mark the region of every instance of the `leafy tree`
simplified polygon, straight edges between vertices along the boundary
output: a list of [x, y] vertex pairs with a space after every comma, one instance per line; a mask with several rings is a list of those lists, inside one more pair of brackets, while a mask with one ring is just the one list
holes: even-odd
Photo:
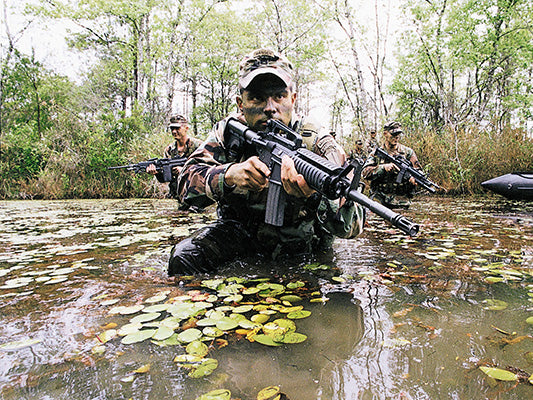
[[533, 97], [531, 93], [531, 64], [533, 60], [532, 23], [533, 4], [525, 0], [436, 0], [432, 1], [410, 0], [406, 10], [413, 24], [413, 30], [406, 33], [399, 47], [403, 49], [400, 59], [400, 66], [392, 90], [398, 97], [401, 117], [414, 126], [429, 126], [439, 129], [445, 125], [457, 129], [471, 123], [484, 125], [493, 124], [500, 131], [514, 120], [529, 116]]

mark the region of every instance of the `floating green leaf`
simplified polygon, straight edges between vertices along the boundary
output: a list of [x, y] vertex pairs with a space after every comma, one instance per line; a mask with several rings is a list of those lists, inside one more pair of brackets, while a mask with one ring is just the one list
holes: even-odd
[[269, 317], [268, 315], [262, 314], [255, 314], [250, 318], [252, 322], [259, 324], [262, 324], [268, 321]]
[[290, 303], [296, 303], [302, 301], [302, 299], [300, 296], [294, 295], [285, 295], [279, 298], [283, 301], [287, 301]]
[[160, 326], [156, 331], [152, 337], [154, 340], [161, 341], [165, 340], [172, 336], [174, 334], [174, 330], [166, 326]]
[[142, 329], [142, 324], [140, 323], [130, 323], [123, 326], [119, 329], [118, 330], [118, 335], [122, 336], [126, 336], [130, 334], [134, 333]]
[[181, 354], [177, 356], [176, 356], [173, 361], [180, 367], [189, 369], [194, 367], [200, 364], [201, 363], [203, 358], [199, 356], [195, 355], [187, 354]]
[[155, 304], [144, 308], [142, 311], [145, 313], [153, 313], [166, 311], [170, 306], [170, 304]]
[[225, 332], [213, 326], [207, 326], [209, 327], [205, 327], [202, 331], [203, 335], [210, 337], [219, 337], [223, 335], [224, 333]]
[[130, 323], [134, 324], [136, 323], [140, 323], [152, 321], [160, 317], [161, 313], [149, 313], [145, 314], [141, 314], [130, 319]]
[[229, 390], [223, 389], [218, 389], [209, 392], [200, 396], [195, 400], [230, 400], [231, 398], [231, 393]]
[[288, 314], [287, 313], [287, 318], [292, 319], [302, 319], [307, 317], [311, 315], [311, 311], [305, 310], [301, 310], [299, 311], [292, 312]]
[[136, 305], [128, 307], [124, 307], [120, 308], [119, 313], [122, 315], [129, 315], [134, 314], [144, 309], [144, 305], [139, 305]]
[[0, 349], [6, 351], [10, 351], [19, 350], [28, 347], [32, 346], [41, 342], [41, 340], [39, 339], [25, 339], [27, 340], [14, 341], [6, 343], [0, 345]]
[[505, 302], [505, 301], [493, 299], [487, 299], [483, 301], [483, 303], [488, 305], [483, 309], [487, 310], [491, 310], [498, 311], [506, 309], [508, 307], [508, 303]]
[[178, 334], [178, 340], [179, 340], [184, 343], [189, 343], [202, 337], [202, 332], [199, 330], [195, 328], [190, 328]]
[[248, 305], [243, 305], [235, 307], [232, 311], [235, 313], [245, 313], [250, 311], [253, 309], [253, 305], [250, 305], [246, 304]]
[[98, 341], [101, 343], [105, 343], [111, 340], [117, 336], [117, 330], [113, 329], [108, 329], [98, 335], [97, 336]]
[[300, 288], [305, 286], [305, 283], [301, 281], [297, 281], [295, 282], [289, 282], [291, 283], [287, 284], [287, 288], [292, 290], [295, 289]]
[[218, 366], [218, 360], [210, 358], [202, 359], [201, 364], [196, 367], [193, 367], [191, 371], [188, 376], [192, 378], [201, 378], [210, 375]]
[[160, 293], [149, 298], [144, 301], [147, 303], [158, 303], [163, 301], [166, 299], [168, 292], [164, 292], [166, 293]]
[[295, 332], [287, 332], [287, 333], [279, 335], [275, 335], [273, 336], [273, 340], [278, 343], [295, 344], [301, 343], [307, 339], [307, 336], [303, 334]]
[[487, 375], [497, 380], [506, 381], [516, 381], [518, 378], [516, 374], [509, 371], [497, 368], [487, 367], [481, 366], [480, 369], [482, 371]]
[[270, 386], [261, 390], [257, 395], [257, 400], [270, 400], [280, 393], [280, 388], [277, 386]]
[[186, 350], [187, 354], [188, 354], [200, 357], [205, 357], [208, 353], [209, 350], [207, 345], [200, 341], [196, 340], [192, 342], [191, 342], [186, 346]]
[[143, 330], [132, 333], [123, 337], [121, 341], [122, 344], [131, 344], [141, 342], [150, 338], [155, 334], [156, 330], [154, 329], [146, 329], [148, 330]]
[[263, 334], [258, 334], [254, 336], [253, 337], [254, 341], [264, 345], [276, 347], [281, 346], [281, 343], [275, 342], [271, 336]]
[[238, 321], [234, 319], [228, 317], [224, 317], [216, 322], [216, 327], [221, 330], [224, 331], [229, 331], [234, 329], [238, 327], [239, 325]]

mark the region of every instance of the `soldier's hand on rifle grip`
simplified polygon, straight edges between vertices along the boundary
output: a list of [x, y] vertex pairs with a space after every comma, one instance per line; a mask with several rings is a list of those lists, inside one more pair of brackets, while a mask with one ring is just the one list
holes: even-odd
[[183, 168], [182, 166], [174, 166], [172, 169], [173, 176], [174, 175], [179, 175], [179, 174]]
[[386, 172], [390, 172], [395, 170], [399, 171], [399, 168], [393, 163], [384, 163], [386, 164], [382, 164], [382, 166]]
[[302, 175], [297, 172], [294, 165], [294, 161], [285, 154], [282, 158], [281, 173], [281, 179], [285, 192], [290, 195], [297, 197], [310, 197], [315, 191], [314, 189], [310, 188]]
[[225, 182], [228, 186], [235, 186], [241, 189], [249, 190], [257, 192], [263, 190], [267, 185], [270, 172], [269, 168], [256, 156], [254, 156], [241, 163], [232, 164], [226, 171], [224, 178]]
[[151, 164], [146, 167], [146, 172], [150, 174], [155, 175], [157, 174], [157, 170], [155, 165], [153, 164]]

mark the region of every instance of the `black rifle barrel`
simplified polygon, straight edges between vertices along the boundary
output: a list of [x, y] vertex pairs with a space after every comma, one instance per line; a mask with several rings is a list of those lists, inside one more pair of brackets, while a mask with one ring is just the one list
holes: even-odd
[[419, 231], [419, 225], [412, 222], [404, 216], [395, 212], [379, 203], [369, 198], [355, 189], [351, 189], [345, 197], [346, 197], [362, 205], [389, 222], [393, 225], [407, 234], [413, 237], [417, 235]]

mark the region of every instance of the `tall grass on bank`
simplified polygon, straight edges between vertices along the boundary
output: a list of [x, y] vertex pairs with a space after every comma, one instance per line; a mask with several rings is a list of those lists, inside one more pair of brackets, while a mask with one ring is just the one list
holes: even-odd
[[514, 129], [508, 129], [499, 133], [473, 128], [457, 131], [447, 129], [438, 133], [434, 131], [423, 131], [409, 132], [402, 141], [414, 149], [431, 179], [447, 189], [450, 194], [475, 194], [483, 192], [481, 182], [510, 172], [533, 171], [533, 138], [529, 137], [524, 130]]
[[164, 197], [167, 192], [167, 185], [158, 183], [152, 175], [123, 170], [107, 170], [109, 166], [124, 165], [149, 159], [163, 157], [163, 149], [172, 139], [168, 133], [159, 131], [142, 134], [130, 141], [123, 141], [119, 138], [110, 137], [106, 131], [88, 130], [77, 130], [76, 136], [65, 132], [47, 132], [46, 136], [40, 139], [26, 135], [14, 135], [18, 140], [3, 140], [0, 149], [0, 199], [57, 199], [92, 198]]
[[[114, 133], [110, 128], [84, 126], [63, 126], [40, 137], [34, 136], [32, 127], [19, 127], [17, 131], [4, 136], [0, 144], [0, 199], [56, 199], [91, 198], [164, 197], [168, 191], [166, 185], [159, 184], [153, 176], [144, 173], [138, 174], [124, 170], [107, 170], [109, 166], [122, 165], [163, 156], [163, 148], [173, 140], [168, 131], [160, 128], [149, 129], [137, 121], [129, 122], [131, 126], [122, 120], [119, 125], [121, 130]], [[527, 136], [525, 131], [509, 129], [500, 133], [471, 128], [460, 131], [446, 130], [441, 132], [427, 131], [407, 131], [401, 141], [415, 150], [431, 180], [448, 189], [448, 194], [457, 195], [483, 193], [480, 182], [506, 173], [518, 171], [533, 171], [533, 139]], [[128, 138], [123, 132], [136, 132]]]

